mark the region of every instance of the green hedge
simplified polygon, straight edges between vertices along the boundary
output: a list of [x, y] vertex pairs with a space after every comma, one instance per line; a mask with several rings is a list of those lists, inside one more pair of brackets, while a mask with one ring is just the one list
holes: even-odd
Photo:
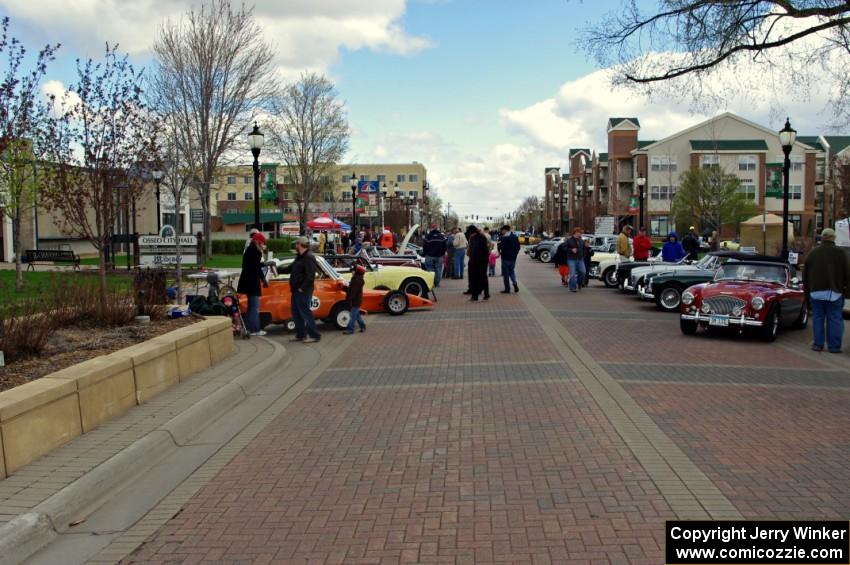
[[[212, 245], [212, 251], [213, 255], [242, 255], [244, 250], [245, 240], [231, 239], [226, 240], [213, 240]], [[286, 237], [267, 240], [267, 249], [277, 254], [289, 253], [292, 247], [292, 242], [291, 238]]]

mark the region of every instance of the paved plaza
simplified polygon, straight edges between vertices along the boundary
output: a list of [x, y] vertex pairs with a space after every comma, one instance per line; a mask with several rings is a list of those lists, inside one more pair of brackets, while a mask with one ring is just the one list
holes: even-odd
[[368, 332], [348, 337], [329, 331], [318, 345], [289, 344], [282, 330], [269, 334], [295, 354], [301, 349], [317, 352], [322, 362], [298, 380], [298, 389], [268, 408], [256, 422], [163, 499], [131, 529], [110, 541], [90, 562], [136, 563], [662, 563], [664, 520], [674, 518], [848, 519], [850, 488], [850, 355], [813, 354], [806, 343], [811, 331], [788, 331], [774, 344], [727, 336], [682, 336], [676, 317], [594, 282], [579, 294], [568, 293], [552, 267], [520, 258], [521, 293], [499, 294], [501, 279], [490, 279], [494, 293], [490, 301], [471, 303], [462, 293], [466, 281], [444, 281], [435, 310], [396, 317], [367, 316]]

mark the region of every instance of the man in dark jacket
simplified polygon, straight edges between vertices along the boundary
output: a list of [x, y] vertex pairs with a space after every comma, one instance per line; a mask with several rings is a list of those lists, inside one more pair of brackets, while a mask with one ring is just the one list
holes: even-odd
[[489, 282], [487, 276], [487, 271], [489, 252], [489, 246], [486, 236], [474, 226], [470, 226], [467, 230], [469, 247], [469, 260], [468, 269], [469, 293], [471, 296], [471, 301], [479, 301], [479, 295], [483, 292], [483, 299], [487, 301], [490, 297], [489, 290]]
[[425, 258], [425, 271], [435, 272], [434, 286], [438, 287], [441, 280], [443, 268], [443, 263], [447, 248], [447, 244], [446, 239], [438, 229], [436, 225], [432, 225], [430, 231], [423, 239], [423, 254]]
[[501, 257], [501, 267], [504, 286], [502, 293], [510, 293], [510, 288], [509, 283], [512, 282], [514, 291], [519, 292], [515, 270], [517, 258], [520, 250], [520, 245], [518, 237], [511, 230], [510, 225], [505, 225], [500, 228], [501, 236], [498, 245], [498, 250]]
[[576, 227], [573, 231], [573, 235], [566, 240], [567, 258], [570, 275], [569, 278], [569, 287], [571, 292], [577, 292], [584, 284], [586, 274], [584, 258], [586, 249], [585, 244], [581, 236], [583, 232], [581, 228]]
[[688, 260], [697, 261], [699, 258], [700, 242], [694, 226], [690, 226], [688, 234], [684, 236], [681, 243], [683, 248], [688, 255]]
[[841, 353], [842, 348], [844, 325], [842, 314], [845, 298], [850, 297], [850, 261], [844, 251], [835, 245], [835, 230], [827, 228], [821, 232], [822, 243], [810, 252], [805, 263], [803, 284], [811, 305], [813, 330], [813, 351], [823, 351], [825, 336], [828, 349], [831, 353]]
[[296, 257], [292, 265], [290, 277], [291, 303], [291, 308], [296, 335], [291, 341], [301, 341], [305, 343], [312, 343], [317, 342], [322, 338], [316, 326], [314, 317], [311, 310], [312, 294], [314, 289], [316, 274], [318, 269], [315, 258], [309, 249], [310, 245], [309, 239], [305, 237], [298, 237], [295, 242]]
[[342, 333], [349, 335], [354, 333], [355, 324], [359, 325], [360, 333], [365, 332], [366, 326], [360, 314], [360, 307], [362, 304], [363, 290], [365, 282], [364, 277], [366, 271], [363, 266], [357, 265], [347, 288], [346, 296], [350, 309], [350, 320], [347, 327]]
[[251, 237], [250, 243], [243, 253], [242, 267], [237, 286], [237, 293], [247, 295], [248, 301], [245, 322], [251, 336], [263, 336], [267, 333], [260, 328], [259, 310], [261, 291], [261, 285], [268, 287], [268, 284], [263, 273], [262, 250], [266, 240], [264, 235], [256, 231]]

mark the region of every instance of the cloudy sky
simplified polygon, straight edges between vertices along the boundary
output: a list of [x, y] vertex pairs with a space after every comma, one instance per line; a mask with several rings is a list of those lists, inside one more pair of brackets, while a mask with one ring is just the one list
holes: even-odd
[[[799, 84], [767, 81], [758, 69], [744, 68], [720, 78], [718, 84], [736, 91], [724, 104], [694, 109], [680, 97], [661, 97], [650, 100], [629, 92], [611, 90], [608, 69], [596, 69], [575, 42], [581, 29], [620, 5], [618, 0], [536, 0], [527, 3], [514, 0], [256, 0], [255, 14], [276, 51], [280, 75], [290, 78], [305, 69], [324, 71], [336, 82], [341, 98], [347, 103], [353, 133], [349, 160], [356, 162], [423, 162], [435, 192], [461, 214], [496, 215], [515, 208], [523, 197], [543, 192], [543, 169], [548, 166], [565, 167], [568, 148], [589, 146], [605, 152], [605, 126], [608, 116], [636, 116], [642, 121], [642, 139], [657, 139], [727, 109], [771, 128], [780, 129], [787, 112], [801, 134], [820, 132], [830, 119], [822, 112], [821, 93], [815, 92], [813, 105], [797, 94], [786, 101], [785, 92], [800, 93]], [[14, 31], [32, 48], [49, 41], [64, 44], [58, 60], [49, 71], [49, 89], [59, 90], [72, 80], [75, 58], [100, 55], [104, 42], [119, 42], [138, 64], [147, 64], [158, 26], [166, 18], [177, 18], [193, 1], [177, 0], [0, 0], [0, 11], [11, 17]]]

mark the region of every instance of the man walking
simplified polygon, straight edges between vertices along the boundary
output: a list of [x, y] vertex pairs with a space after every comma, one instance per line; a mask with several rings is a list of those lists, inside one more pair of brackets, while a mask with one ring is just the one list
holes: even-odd
[[616, 250], [619, 256], [620, 261], [624, 262], [630, 260], [631, 254], [631, 244], [629, 240], [631, 236], [633, 229], [631, 225], [627, 225], [623, 227], [617, 239]]
[[443, 270], [443, 263], [447, 248], [446, 240], [442, 233], [437, 229], [437, 226], [432, 224], [430, 232], [423, 238], [423, 254], [425, 257], [425, 271], [435, 272], [434, 286], [439, 288]]
[[845, 297], [850, 297], [850, 261], [844, 251], [835, 245], [835, 230], [828, 228], [821, 232], [822, 243], [810, 252], [805, 263], [803, 284], [811, 305], [813, 330], [813, 339], [812, 350], [819, 352], [823, 350], [825, 341], [830, 353], [842, 353], [842, 348], [844, 325], [842, 314]]
[[467, 238], [459, 228], [454, 228], [454, 235], [453, 240], [454, 254], [453, 277], [455, 279], [463, 279], [464, 269], [464, 261], [468, 244]]
[[511, 230], [510, 225], [505, 225], [500, 228], [501, 237], [498, 243], [498, 250], [501, 257], [501, 266], [504, 289], [501, 293], [510, 294], [510, 282], [512, 282], [514, 291], [518, 293], [519, 291], [515, 270], [517, 258], [520, 250], [520, 245], [518, 237]]
[[469, 238], [469, 292], [471, 301], [479, 301], [479, 296], [483, 291], [483, 299], [488, 301], [490, 297], [489, 290], [489, 282], [487, 278], [487, 265], [489, 253], [489, 246], [486, 240], [486, 236], [474, 226], [470, 226], [467, 231]]
[[292, 264], [290, 277], [291, 307], [296, 336], [289, 341], [301, 341], [305, 343], [312, 343], [317, 342], [322, 338], [316, 326], [314, 317], [311, 310], [312, 296], [316, 277], [317, 267], [315, 258], [309, 249], [310, 245], [309, 239], [305, 237], [298, 237], [295, 242], [296, 257]]
[[682, 247], [688, 255], [688, 259], [692, 261], [697, 261], [699, 258], [700, 242], [694, 226], [690, 226], [688, 234], [682, 238]]
[[572, 237], [568, 238], [566, 242], [567, 254], [567, 259], [569, 271], [569, 287], [571, 292], [577, 292], [584, 284], [586, 273], [584, 258], [586, 249], [585, 244], [581, 236], [582, 232], [582, 228], [576, 227], [573, 231]]
[[633, 255], [635, 261], [647, 261], [649, 257], [652, 246], [652, 242], [646, 233], [646, 229], [645, 226], [640, 226], [638, 235], [634, 238], [633, 243], [634, 250]]

